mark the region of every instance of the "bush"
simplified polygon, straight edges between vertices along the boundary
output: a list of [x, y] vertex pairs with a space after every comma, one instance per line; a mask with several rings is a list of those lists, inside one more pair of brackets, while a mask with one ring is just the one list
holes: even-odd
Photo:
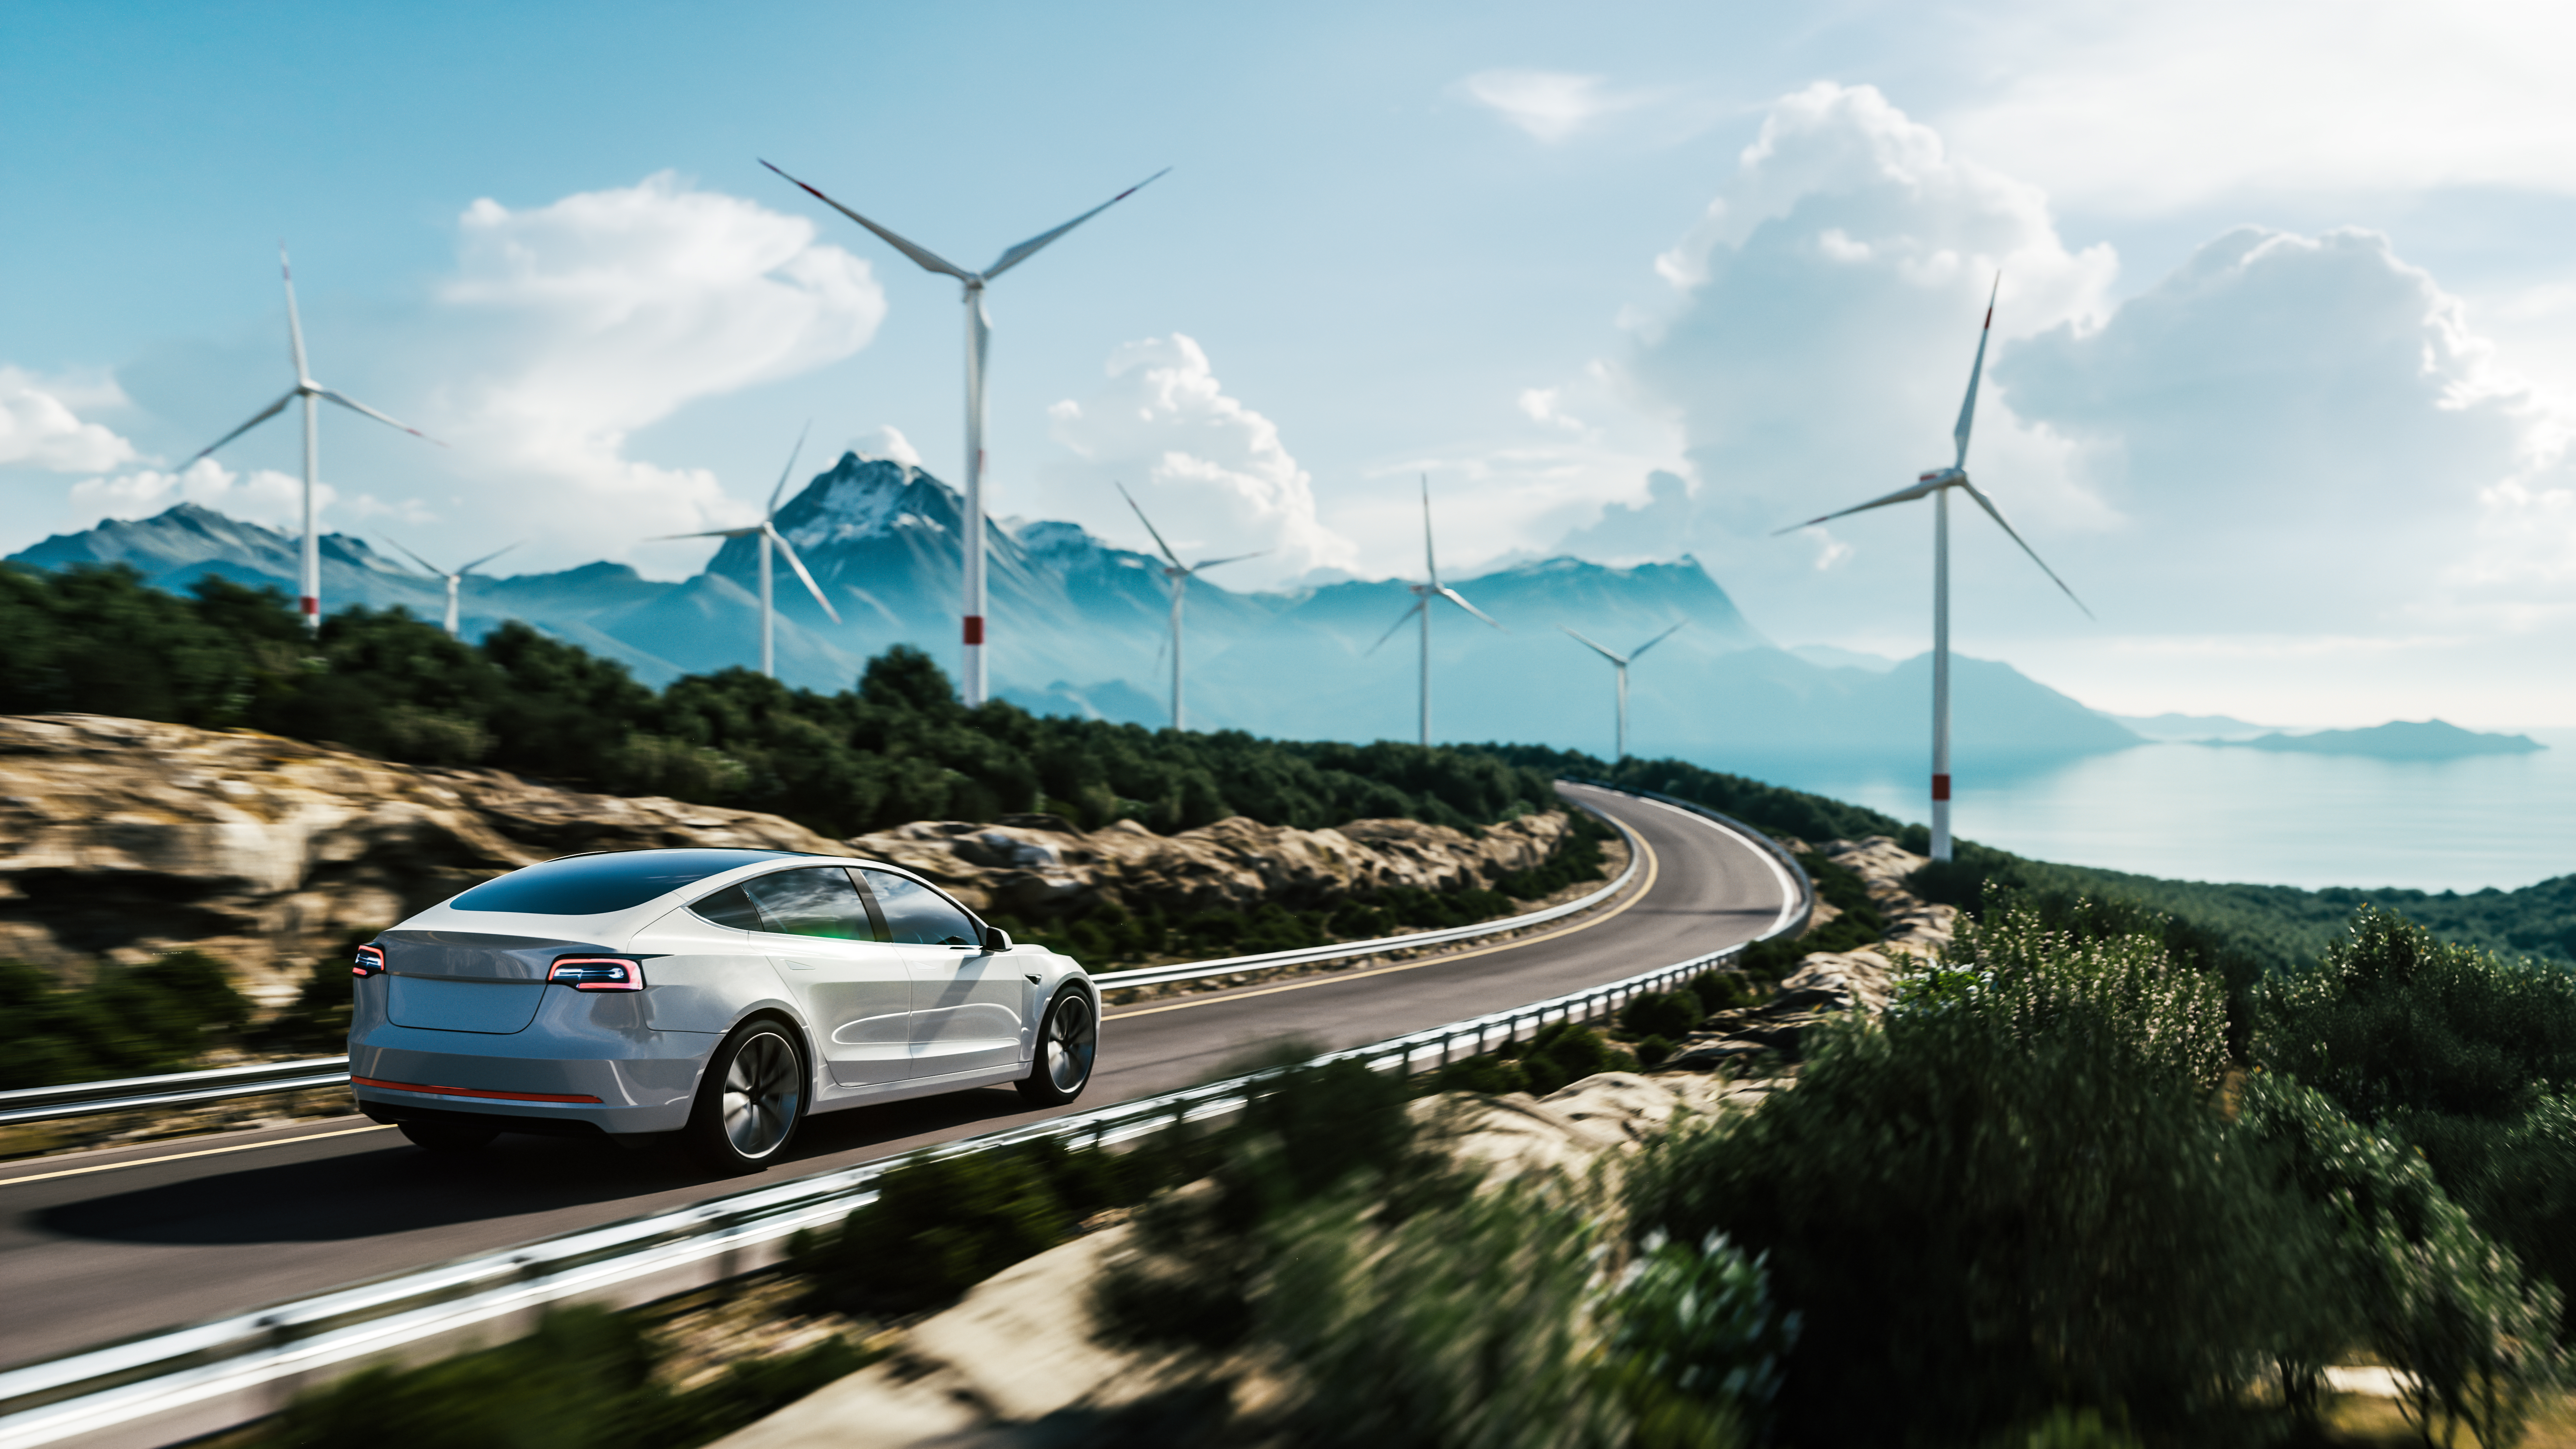
[[60, 985], [47, 971], [19, 962], [0, 961], [0, 1090], [183, 1070], [224, 1033], [238, 1030], [248, 1019], [251, 1004], [232, 989], [219, 962], [194, 951], [182, 951], [141, 966], [98, 966], [86, 985]]
[[2444, 1443], [2464, 1425], [2485, 1445], [2517, 1442], [2533, 1391], [2553, 1375], [2560, 1299], [2554, 1287], [2526, 1280], [2511, 1255], [2489, 1240], [2442, 1191], [2423, 1159], [2349, 1121], [2324, 1094], [2264, 1073], [2246, 1083], [2240, 1134], [2268, 1148], [2290, 1194], [2310, 1206], [2315, 1231], [2332, 1246], [2329, 1271], [2304, 1285], [2311, 1302], [2328, 1313], [2312, 1336], [2283, 1345], [2281, 1378], [2293, 1404], [2313, 1410], [2316, 1384], [2328, 1355], [2358, 1341], [2413, 1378], [2405, 1404], [2428, 1438], [2436, 1422], [2445, 1421]]
[[1962, 932], [1959, 971], [1898, 1004], [1879, 1024], [1847, 1019], [1824, 1025], [1798, 1086], [1742, 1121], [1679, 1131], [1648, 1149], [1629, 1176], [1633, 1229], [1695, 1242], [1716, 1231], [1769, 1259], [1781, 1299], [1806, 1315], [1781, 1396], [1786, 1435], [1799, 1443], [1973, 1442], [2062, 1406], [2135, 1413], [2175, 1427], [2208, 1429], [2236, 1411], [2246, 1365], [2291, 1334], [2309, 1314], [2299, 1290], [2322, 1251], [2307, 1210], [2277, 1189], [2211, 1105], [2225, 1063], [2223, 997], [2216, 983], [2175, 965], [2151, 939], [2083, 942], [2007, 910]]
[[1665, 1418], [1675, 1398], [1700, 1409], [1700, 1418], [1746, 1428], [1761, 1429], [1780, 1387], [1782, 1359], [1799, 1334], [1799, 1316], [1774, 1305], [1763, 1263], [1738, 1251], [1721, 1236], [1713, 1235], [1695, 1247], [1650, 1234], [1596, 1314], [1606, 1323], [1608, 1359], [1644, 1418]]
[[1763, 998], [1748, 974], [1739, 970], [1718, 970], [1704, 973], [1688, 982], [1687, 989], [1697, 997], [1703, 1017], [1724, 1011], [1757, 1005]]
[[1705, 1013], [1696, 994], [1684, 993], [1649, 993], [1635, 998], [1622, 1008], [1619, 1019], [1622, 1029], [1633, 1037], [1651, 1036], [1669, 1039], [1685, 1037], [1698, 1026]]
[[1659, 1035], [1649, 1035], [1636, 1043], [1635, 1054], [1640, 1066], [1651, 1068], [1669, 1059], [1675, 1050], [1674, 1043]]
[[2367, 1123], [2399, 1110], [2494, 1118], [2518, 1114], [2540, 1089], [2576, 1084], [2576, 977], [2562, 967], [2502, 959], [2471, 948], [2437, 942], [2425, 929], [2391, 912], [2364, 906], [2318, 964], [2267, 979], [2258, 990], [2258, 1052], [2266, 1064], [2332, 1096], [2347, 1114]]

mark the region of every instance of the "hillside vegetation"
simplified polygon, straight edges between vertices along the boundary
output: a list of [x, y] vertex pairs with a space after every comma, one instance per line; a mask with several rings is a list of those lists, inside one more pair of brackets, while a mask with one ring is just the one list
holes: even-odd
[[636, 682], [624, 667], [513, 622], [468, 645], [400, 610], [343, 609], [310, 639], [282, 594], [207, 577], [185, 598], [157, 591], [122, 566], [43, 573], [10, 565], [0, 575], [0, 713], [88, 712], [220, 728], [245, 727], [423, 765], [484, 765], [623, 794], [652, 794], [777, 814], [836, 838], [921, 819], [989, 820], [1014, 811], [1052, 810], [1089, 828], [1130, 817], [1166, 834], [1239, 814], [1269, 824], [1319, 829], [1359, 818], [1404, 817], [1463, 827], [1556, 807], [1547, 776], [1482, 752], [1412, 746], [1279, 743], [1236, 732], [1182, 734], [1100, 722], [1036, 717], [1002, 702], [967, 711], [930, 657], [901, 645], [874, 659], [854, 688], [831, 694], [788, 688], [743, 668], [684, 678], [659, 691]]

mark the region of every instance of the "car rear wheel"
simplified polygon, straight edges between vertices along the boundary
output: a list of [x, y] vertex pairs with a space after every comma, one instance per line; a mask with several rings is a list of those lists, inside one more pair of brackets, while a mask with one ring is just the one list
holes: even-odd
[[1092, 1073], [1098, 1046], [1098, 1017], [1090, 998], [1080, 988], [1068, 986], [1057, 994], [1043, 1018], [1029, 1075], [1015, 1084], [1023, 1098], [1045, 1106], [1070, 1102], [1080, 1095]]
[[755, 1020], [735, 1029], [711, 1057], [690, 1119], [682, 1134], [684, 1146], [703, 1164], [719, 1172], [734, 1174], [759, 1171], [782, 1154], [801, 1122], [807, 1099], [807, 1077], [803, 1055], [787, 1029], [769, 1020]]
[[400, 1132], [414, 1144], [430, 1151], [442, 1153], [469, 1153], [485, 1147], [498, 1133], [494, 1130], [431, 1123], [403, 1122], [398, 1124]]

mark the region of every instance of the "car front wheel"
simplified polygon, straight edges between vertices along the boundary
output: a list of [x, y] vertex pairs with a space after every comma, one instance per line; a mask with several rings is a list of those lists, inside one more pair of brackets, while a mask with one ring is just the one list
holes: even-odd
[[1043, 1018], [1029, 1075], [1015, 1083], [1023, 1098], [1042, 1105], [1060, 1105], [1079, 1097], [1092, 1073], [1098, 1047], [1098, 1016], [1091, 1000], [1080, 988], [1069, 986], [1058, 992]]
[[701, 1163], [721, 1174], [757, 1172], [782, 1155], [805, 1114], [807, 1077], [803, 1055], [786, 1028], [767, 1020], [754, 1020], [734, 1030], [711, 1056], [690, 1119], [682, 1134], [683, 1144]]

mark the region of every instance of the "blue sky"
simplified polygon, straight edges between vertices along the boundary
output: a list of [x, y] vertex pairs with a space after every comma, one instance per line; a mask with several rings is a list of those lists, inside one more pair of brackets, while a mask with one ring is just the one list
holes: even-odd
[[616, 556], [668, 577], [706, 552], [643, 536], [742, 521], [810, 417], [818, 446], [903, 452], [955, 478], [961, 365], [956, 292], [758, 168], [764, 156], [968, 266], [1169, 164], [1174, 171], [995, 285], [991, 503], [996, 514], [1070, 518], [1141, 544], [1109, 484], [1123, 478], [1186, 547], [1274, 550], [1237, 582], [1411, 567], [1410, 477], [1430, 474], [1451, 569], [1570, 548], [1611, 560], [1695, 552], [1773, 637], [1907, 655], [1926, 643], [1929, 520], [1918, 506], [1777, 539], [1777, 526], [1890, 490], [1944, 458], [1987, 281], [2006, 274], [1972, 473], [2102, 618], [2088, 623], [1980, 520], [1960, 520], [1957, 640], [2104, 707], [2338, 725], [2435, 714], [2482, 726], [2576, 725], [2576, 499], [2563, 451], [2576, 410], [2576, 105], [2551, 69], [2572, 24], [2545, 5], [2009, 5], [1286, 7], [63, 5], [17, 0], [0, 21], [0, 452], [0, 548], [188, 498], [284, 522], [298, 438], [280, 421], [177, 477], [170, 469], [288, 385], [274, 245], [291, 244], [317, 377], [441, 436], [438, 450], [343, 413], [324, 419], [326, 523], [463, 558], [530, 536], [512, 562], [536, 569]]

